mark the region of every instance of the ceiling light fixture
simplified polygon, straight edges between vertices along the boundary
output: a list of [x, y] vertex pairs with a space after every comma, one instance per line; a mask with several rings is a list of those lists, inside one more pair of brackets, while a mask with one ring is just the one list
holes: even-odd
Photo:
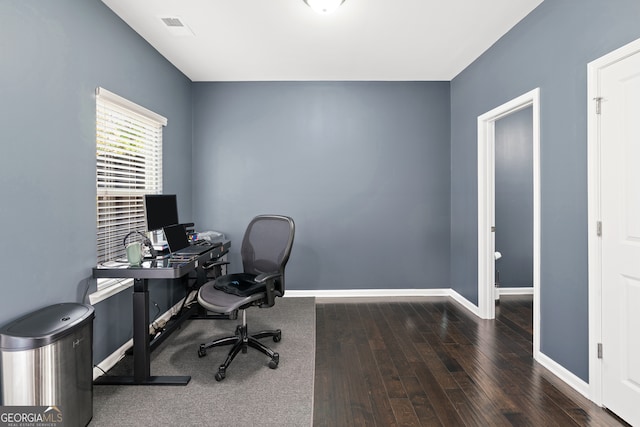
[[311, 9], [317, 13], [322, 14], [328, 14], [333, 12], [338, 9], [338, 7], [346, 0], [303, 0]]

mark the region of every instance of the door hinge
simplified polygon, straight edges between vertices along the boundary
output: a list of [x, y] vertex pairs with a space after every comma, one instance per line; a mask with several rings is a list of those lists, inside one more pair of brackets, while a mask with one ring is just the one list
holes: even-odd
[[596, 101], [596, 114], [600, 115], [601, 113], [601, 109], [602, 97], [597, 97], [593, 99]]
[[491, 226], [490, 232], [491, 230], [492, 234], [494, 232], [496, 232], [496, 228], [495, 226]]
[[602, 359], [603, 357], [603, 348], [602, 343], [598, 343], [597, 346], [597, 355], [598, 359]]
[[602, 236], [602, 223], [601, 221], [597, 221], [597, 236], [600, 237]]

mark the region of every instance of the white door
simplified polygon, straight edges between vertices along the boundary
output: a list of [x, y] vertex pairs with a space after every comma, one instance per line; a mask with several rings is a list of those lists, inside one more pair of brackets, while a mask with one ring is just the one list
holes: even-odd
[[602, 404], [631, 424], [640, 426], [640, 51], [603, 69], [600, 75], [600, 121], [602, 253], [601, 263], [602, 273]]

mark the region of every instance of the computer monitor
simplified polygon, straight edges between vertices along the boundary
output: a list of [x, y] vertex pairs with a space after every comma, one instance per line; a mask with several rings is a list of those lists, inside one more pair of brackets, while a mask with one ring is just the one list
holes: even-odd
[[179, 223], [178, 218], [177, 200], [176, 195], [154, 194], [149, 194], [144, 196], [145, 209], [147, 225], [147, 230], [150, 231], [162, 230], [164, 227]]

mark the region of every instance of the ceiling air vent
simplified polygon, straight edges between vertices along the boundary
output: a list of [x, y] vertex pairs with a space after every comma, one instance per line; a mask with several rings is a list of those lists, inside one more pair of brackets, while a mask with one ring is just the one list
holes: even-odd
[[171, 27], [184, 27], [184, 25], [179, 18], [172, 17], [169, 17], [165, 18], [161, 18], [161, 19], [165, 24], [166, 26]]
[[189, 27], [185, 24], [181, 18], [177, 17], [160, 17], [160, 19], [164, 24], [165, 28], [174, 36], [193, 36], [194, 34]]

